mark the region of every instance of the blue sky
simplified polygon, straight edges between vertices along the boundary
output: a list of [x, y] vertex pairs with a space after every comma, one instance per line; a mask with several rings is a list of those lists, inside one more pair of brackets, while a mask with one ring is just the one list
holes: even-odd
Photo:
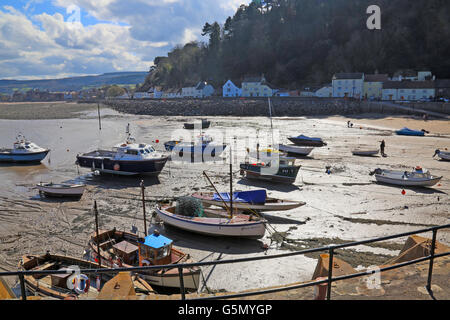
[[222, 24], [228, 16], [232, 16], [240, 5], [248, 0], [144, 0], [0, 0], [0, 79], [24, 79], [57, 78], [78, 75], [97, 74], [118, 71], [147, 71], [156, 56], [165, 55], [173, 46], [195, 40], [202, 40], [201, 29], [205, 22], [217, 21]]

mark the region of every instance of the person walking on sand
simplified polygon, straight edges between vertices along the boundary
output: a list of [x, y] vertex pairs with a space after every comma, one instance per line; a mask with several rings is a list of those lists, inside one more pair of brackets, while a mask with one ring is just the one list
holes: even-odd
[[386, 156], [384, 152], [385, 148], [385, 142], [386, 141], [382, 140], [380, 146], [381, 154], [384, 158]]

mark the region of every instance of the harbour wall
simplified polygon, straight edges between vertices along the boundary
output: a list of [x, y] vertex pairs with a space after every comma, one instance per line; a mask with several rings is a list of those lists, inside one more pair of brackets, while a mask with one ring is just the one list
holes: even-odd
[[[244, 117], [269, 116], [269, 106], [267, 98], [223, 98], [215, 97], [203, 99], [171, 99], [125, 100], [107, 100], [101, 102], [119, 112], [141, 115], [166, 116], [233, 116]], [[325, 98], [299, 98], [295, 97], [289, 98], [284, 97], [280, 98], [271, 98], [272, 106], [272, 115], [276, 117], [289, 117], [343, 115], [348, 115], [368, 113], [395, 114], [403, 115], [412, 114], [420, 115], [424, 113], [418, 109], [446, 114], [450, 114], [450, 104], [436, 103], [401, 104], [397, 105], [390, 103], [374, 101], [365, 101]], [[406, 109], [397, 107], [409, 107]]]

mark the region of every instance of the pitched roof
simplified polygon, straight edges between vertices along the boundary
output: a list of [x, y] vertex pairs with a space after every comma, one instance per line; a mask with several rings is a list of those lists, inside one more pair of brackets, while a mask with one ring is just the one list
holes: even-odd
[[433, 81], [388, 81], [383, 83], [383, 89], [434, 89], [435, 85]]
[[248, 78], [244, 78], [243, 83], [245, 82], [250, 83], [258, 83], [263, 81], [263, 77], [246, 77]]
[[382, 82], [389, 81], [389, 79], [388, 74], [367, 74], [369, 75], [365, 75], [364, 80], [366, 82]]
[[336, 73], [335, 76], [336, 79], [362, 79], [364, 75], [363, 73]]

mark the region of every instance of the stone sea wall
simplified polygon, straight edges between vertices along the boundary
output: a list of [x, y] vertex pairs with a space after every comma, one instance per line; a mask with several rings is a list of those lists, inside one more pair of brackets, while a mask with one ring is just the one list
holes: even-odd
[[[115, 100], [103, 101], [102, 103], [120, 112], [141, 115], [168, 116], [235, 116], [244, 117], [265, 116], [269, 116], [269, 105], [267, 98], [209, 98], [207, 99], [169, 99], [165, 100], [161, 99], [141, 100]], [[316, 98], [286, 98], [271, 98], [272, 106], [272, 115], [278, 117], [288, 116], [293, 117], [331, 115], [348, 115], [366, 113], [411, 114], [411, 112], [393, 107], [377, 102], [338, 99]]]

